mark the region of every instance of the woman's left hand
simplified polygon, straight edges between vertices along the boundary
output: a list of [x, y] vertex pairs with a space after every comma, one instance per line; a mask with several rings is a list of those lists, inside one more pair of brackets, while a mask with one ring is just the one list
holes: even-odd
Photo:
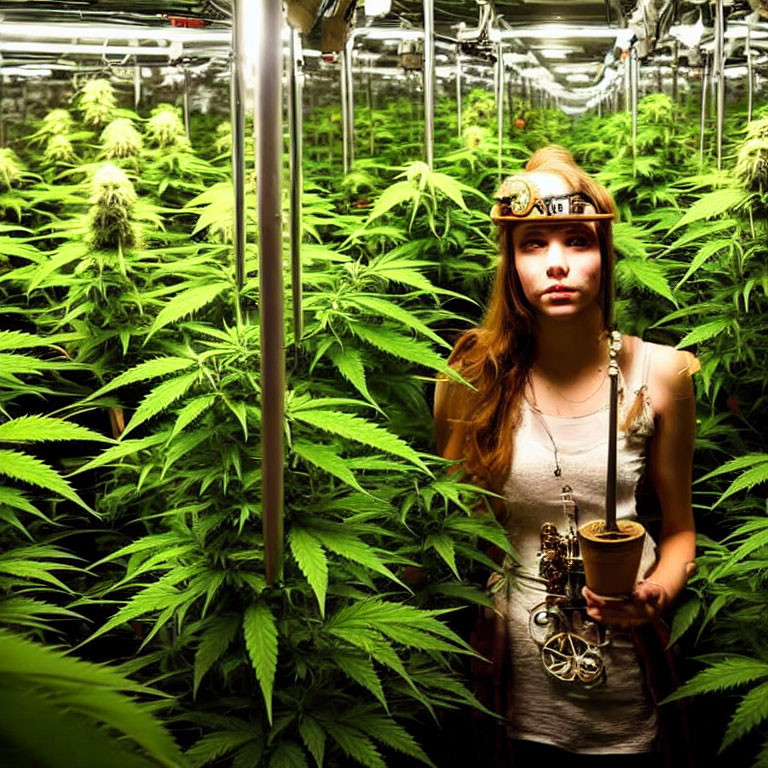
[[668, 605], [668, 597], [666, 591], [662, 586], [651, 581], [643, 581], [636, 584], [632, 597], [624, 600], [605, 600], [585, 586], [581, 591], [587, 602], [587, 613], [591, 618], [604, 624], [621, 627], [628, 627], [639, 626], [658, 619]]

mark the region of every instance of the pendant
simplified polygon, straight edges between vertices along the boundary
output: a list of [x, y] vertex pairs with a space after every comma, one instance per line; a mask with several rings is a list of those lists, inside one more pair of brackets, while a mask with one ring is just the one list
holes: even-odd
[[560, 478], [562, 474], [562, 471], [560, 467], [556, 467], [553, 474], [556, 478]]

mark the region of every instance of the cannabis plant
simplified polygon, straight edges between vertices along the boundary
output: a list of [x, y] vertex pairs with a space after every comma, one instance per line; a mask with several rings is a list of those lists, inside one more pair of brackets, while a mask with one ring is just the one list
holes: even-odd
[[112, 85], [109, 80], [97, 78], [85, 81], [78, 95], [77, 102], [78, 109], [82, 114], [82, 122], [88, 127], [101, 128], [116, 117], [117, 102]]
[[135, 164], [142, 150], [142, 137], [129, 118], [117, 118], [109, 123], [101, 133], [102, 155], [107, 160], [116, 161], [128, 159], [133, 159]]

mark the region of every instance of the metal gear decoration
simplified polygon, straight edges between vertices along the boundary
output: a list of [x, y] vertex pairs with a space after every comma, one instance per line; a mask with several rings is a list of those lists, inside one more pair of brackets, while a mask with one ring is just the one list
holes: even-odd
[[561, 632], [550, 637], [544, 644], [541, 651], [541, 659], [546, 672], [555, 679], [567, 683], [580, 683], [586, 686], [598, 683], [604, 671], [604, 663], [598, 647], [588, 641], [579, 635], [571, 632]]
[[535, 196], [534, 191], [528, 181], [522, 178], [513, 176], [505, 179], [497, 195], [500, 202], [507, 208], [510, 215], [522, 217], [526, 216], [533, 208], [535, 201]]

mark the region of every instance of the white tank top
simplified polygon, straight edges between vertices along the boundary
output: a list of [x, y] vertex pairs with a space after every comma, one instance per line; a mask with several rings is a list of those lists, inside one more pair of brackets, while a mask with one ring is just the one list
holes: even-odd
[[[505, 524], [512, 544], [522, 560], [517, 572], [519, 587], [503, 607], [508, 621], [514, 718], [508, 736], [547, 743], [577, 753], [634, 753], [651, 751], [656, 734], [655, 711], [644, 690], [641, 672], [629, 631], [608, 629], [609, 645], [603, 649], [606, 672], [605, 682], [587, 691], [555, 681], [544, 671], [539, 648], [529, 629], [532, 610], [546, 599], [543, 584], [537, 579], [541, 524], [552, 521], [562, 533], [567, 530], [560, 496], [563, 485], [570, 485], [578, 511], [578, 525], [603, 517], [608, 441], [608, 403], [593, 413], [577, 417], [559, 417], [540, 413], [524, 400], [520, 424], [514, 436], [513, 462], [502, 492], [506, 500]], [[645, 470], [647, 441], [654, 431], [653, 413], [645, 389], [654, 344], [637, 340], [632, 368], [620, 382], [620, 426], [636, 397], [642, 398], [642, 409], [628, 431], [619, 432], [617, 463], [617, 518], [636, 518], [635, 492]], [[655, 544], [648, 534], [638, 577], [646, 575], [656, 561]], [[557, 447], [561, 476], [556, 478], [553, 439]]]

